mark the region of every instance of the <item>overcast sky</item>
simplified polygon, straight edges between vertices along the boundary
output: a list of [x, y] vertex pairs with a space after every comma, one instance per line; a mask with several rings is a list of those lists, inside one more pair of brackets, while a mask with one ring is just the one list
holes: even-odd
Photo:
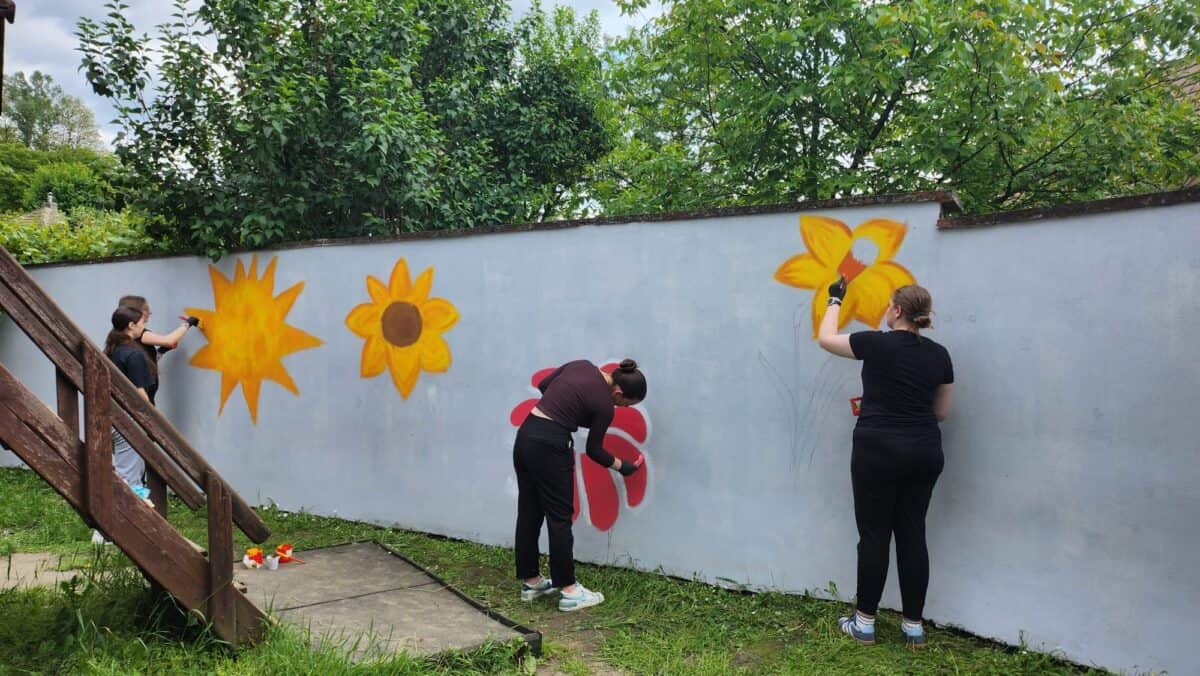
[[[5, 27], [4, 71], [7, 75], [22, 70], [28, 75], [36, 69], [48, 74], [69, 94], [80, 98], [94, 111], [103, 139], [109, 144], [118, 130], [111, 122], [115, 115], [108, 101], [94, 94], [79, 68], [81, 56], [77, 50], [76, 23], [83, 16], [101, 19], [106, 12], [102, 0], [18, 0], [16, 23]], [[555, 4], [571, 6], [581, 13], [597, 10], [603, 31], [607, 35], [623, 34], [628, 27], [640, 25], [661, 11], [659, 2], [652, 2], [648, 9], [633, 17], [622, 16], [612, 0], [581, 0], [561, 1], [543, 0], [543, 6], [547, 8]], [[128, 15], [139, 33], [153, 31], [153, 27], [169, 18], [173, 3], [168, 0], [125, 0], [129, 6]], [[520, 16], [529, 8], [529, 0], [512, 0], [513, 16]]]

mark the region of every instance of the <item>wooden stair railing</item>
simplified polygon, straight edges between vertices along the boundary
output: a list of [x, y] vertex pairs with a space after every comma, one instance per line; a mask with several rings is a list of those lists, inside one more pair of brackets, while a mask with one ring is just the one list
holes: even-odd
[[[234, 523], [254, 542], [263, 542], [270, 534], [269, 528], [155, 408], [144, 401], [125, 377], [66, 316], [7, 251], [0, 247], [0, 309], [31, 338], [56, 367], [57, 416], [0, 363], [0, 437], [23, 462], [45, 479], [91, 525], [106, 534], [151, 580], [174, 596], [183, 606], [206, 617], [221, 638], [235, 645], [260, 639], [266, 617], [232, 582]], [[155, 510], [144, 504], [113, 470], [111, 431], [115, 426], [147, 463]], [[166, 489], [168, 485], [192, 510], [207, 505], [209, 541], [208, 557], [166, 520]], [[83, 439], [80, 435], [79, 394], [83, 395]]]

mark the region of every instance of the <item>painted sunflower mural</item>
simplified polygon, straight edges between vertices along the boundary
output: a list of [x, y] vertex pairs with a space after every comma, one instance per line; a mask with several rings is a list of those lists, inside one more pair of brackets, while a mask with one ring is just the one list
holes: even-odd
[[282, 362], [283, 358], [295, 352], [320, 346], [324, 341], [286, 323], [287, 316], [304, 288], [304, 282], [299, 282], [276, 296], [274, 291], [277, 257], [273, 257], [259, 278], [257, 256], [253, 256], [248, 272], [241, 259], [237, 260], [233, 280], [227, 279], [214, 265], [208, 265], [215, 306], [213, 310], [186, 308], [186, 313], [201, 319], [199, 329], [209, 342], [188, 361], [194, 367], [215, 370], [221, 373], [220, 415], [231, 393], [240, 384], [252, 420], [256, 425], [260, 390], [263, 380], [275, 382], [294, 395], [299, 395], [299, 390]]
[[[830, 217], [805, 215], [800, 217], [800, 231], [807, 250], [788, 259], [775, 271], [775, 279], [783, 284], [815, 291], [812, 303], [813, 336], [815, 339], [828, 299], [828, 286], [843, 275], [847, 281], [847, 294], [840, 308], [839, 329], [856, 319], [874, 328], [878, 327], [896, 288], [917, 282], [914, 276], [904, 267], [893, 260], [908, 230], [904, 224], [888, 219], [872, 219], [862, 222], [852, 230], [842, 221]], [[860, 261], [854, 254], [854, 244], [861, 240], [870, 241], [879, 251], [871, 262]]]
[[346, 316], [345, 325], [356, 335], [364, 340], [360, 363], [360, 376], [373, 379], [387, 369], [397, 390], [404, 399], [408, 398], [418, 381], [421, 371], [446, 372], [452, 363], [451, 351], [443, 335], [457, 323], [459, 315], [454, 305], [444, 298], [430, 298], [434, 272], [432, 267], [428, 268], [412, 282], [405, 258], [400, 258], [394, 265], [387, 285], [371, 275], [365, 278], [370, 302], [358, 305]]

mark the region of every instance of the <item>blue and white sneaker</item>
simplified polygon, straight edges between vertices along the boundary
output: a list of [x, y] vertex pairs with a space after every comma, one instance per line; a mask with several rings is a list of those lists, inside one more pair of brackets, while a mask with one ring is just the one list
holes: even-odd
[[563, 592], [560, 597], [559, 604], [559, 610], [565, 612], [571, 612], [598, 605], [604, 601], [603, 594], [586, 589], [582, 584], [576, 582], [576, 589], [574, 593]]
[[549, 579], [542, 578], [541, 582], [536, 585], [532, 586], [522, 582], [521, 597], [522, 601], [530, 602], [539, 598], [552, 594], [557, 590]]
[[926, 635], [923, 626], [919, 626], [913, 627], [906, 621], [902, 623], [902, 632], [904, 635], [906, 647], [917, 649], [923, 647], [926, 643]]
[[866, 645], [874, 645], [875, 641], [875, 637], [874, 626], [863, 627], [858, 623], [856, 614], [839, 618], [838, 622], [842, 631], [853, 638], [860, 643]]

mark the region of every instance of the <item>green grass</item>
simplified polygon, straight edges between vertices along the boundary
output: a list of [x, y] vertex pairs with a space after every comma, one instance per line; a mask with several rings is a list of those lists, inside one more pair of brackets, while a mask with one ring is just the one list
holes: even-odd
[[[546, 651], [540, 665], [571, 676], [612, 670], [649, 674], [809, 673], [922, 674], [1057, 674], [1096, 673], [1042, 654], [1009, 648], [956, 632], [930, 629], [930, 645], [916, 654], [903, 648], [897, 614], [885, 612], [879, 617], [879, 645], [862, 648], [838, 632], [835, 619], [849, 606], [805, 596], [739, 593], [662, 575], [581, 564], [579, 577], [606, 595], [605, 604], [577, 614], [558, 613], [553, 598], [526, 605], [517, 599], [510, 550], [266, 507], [258, 511], [274, 532], [269, 545], [287, 541], [302, 550], [373, 538], [398, 550], [514, 620], [543, 631]], [[90, 532], [60, 497], [32, 472], [0, 468], [0, 555], [15, 551], [48, 551], [64, 554], [89, 571], [81, 580], [58, 588], [0, 592], [0, 664], [17, 673], [171, 673], [261, 674], [287, 671], [309, 674], [410, 674], [521, 673], [535, 666], [516, 657], [516, 645], [494, 645], [470, 653], [420, 660], [399, 657], [382, 664], [352, 665], [336, 650], [313, 651], [308, 638], [292, 627], [274, 627], [261, 645], [234, 653], [164, 601], [149, 598], [141, 578], [120, 554], [88, 544]], [[204, 544], [207, 530], [204, 512], [192, 512], [173, 501], [171, 521], [192, 540]], [[237, 547], [251, 546], [238, 532]]]

